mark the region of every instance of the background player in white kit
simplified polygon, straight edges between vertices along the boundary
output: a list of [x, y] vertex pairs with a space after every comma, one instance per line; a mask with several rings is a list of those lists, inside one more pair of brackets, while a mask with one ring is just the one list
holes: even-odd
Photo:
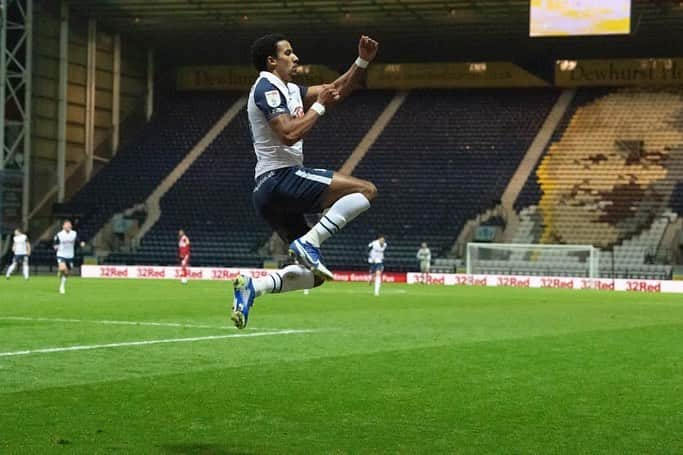
[[[54, 248], [56, 251], [56, 256], [59, 270], [58, 275], [60, 279], [60, 284], [59, 293], [65, 294], [65, 287], [67, 279], [74, 265], [75, 247], [79, 239], [76, 231], [72, 230], [72, 226], [71, 221], [67, 220], [63, 222], [62, 230], [55, 235], [54, 240]], [[86, 243], [80, 240], [79, 244], [82, 248]]]
[[428, 247], [426, 242], [422, 242], [421, 246], [417, 253], [416, 258], [418, 259], [420, 267], [420, 273], [430, 273], [431, 257], [431, 252]]
[[384, 268], [384, 253], [387, 247], [387, 244], [383, 235], [381, 235], [376, 239], [368, 244], [369, 251], [368, 260], [370, 267], [371, 281], [374, 276], [374, 295], [379, 297], [380, 288], [382, 280], [382, 275]]
[[6, 274], [6, 278], [9, 279], [11, 275], [17, 267], [18, 265], [22, 265], [23, 276], [27, 280], [29, 277], [29, 259], [31, 252], [31, 247], [26, 234], [22, 233], [18, 227], [14, 232], [12, 251], [13, 251], [13, 259], [11, 264], [8, 268]]

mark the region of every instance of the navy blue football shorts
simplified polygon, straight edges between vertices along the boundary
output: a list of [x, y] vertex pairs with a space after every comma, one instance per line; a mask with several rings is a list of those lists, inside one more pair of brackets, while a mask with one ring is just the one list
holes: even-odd
[[384, 264], [382, 263], [370, 263], [370, 268], [369, 266], [370, 273], [383, 272], [384, 270]]
[[278, 234], [288, 244], [305, 234], [310, 228], [309, 220], [322, 211], [321, 203], [325, 192], [332, 181], [333, 171], [294, 166], [267, 172], [259, 176], [256, 180], [256, 185], [253, 191], [253, 203], [257, 212]]

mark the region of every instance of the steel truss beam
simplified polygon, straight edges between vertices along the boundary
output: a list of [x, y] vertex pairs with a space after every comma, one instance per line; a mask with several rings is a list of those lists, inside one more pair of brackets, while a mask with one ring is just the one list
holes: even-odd
[[0, 0], [0, 82], [2, 86], [0, 92], [0, 170], [9, 169], [23, 171], [22, 223], [27, 229], [30, 198], [31, 168], [31, 112], [32, 90], [32, 45], [33, 0]]

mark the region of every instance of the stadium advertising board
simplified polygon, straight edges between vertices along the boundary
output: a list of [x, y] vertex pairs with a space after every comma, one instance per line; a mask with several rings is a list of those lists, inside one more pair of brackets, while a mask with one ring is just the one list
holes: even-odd
[[393, 64], [373, 64], [368, 68], [367, 87], [373, 89], [395, 89], [440, 88], [518, 87], [547, 86], [548, 83], [510, 62], [483, 62], [481, 63], [415, 63]]
[[[450, 63], [373, 64], [368, 68], [367, 87], [371, 89], [457, 88], [480, 87], [519, 87], [548, 86], [548, 83], [510, 62]], [[256, 79], [257, 73], [253, 67], [245, 65], [226, 65], [224, 66], [188, 66], [178, 68], [176, 75], [176, 85], [179, 90], [209, 91], [218, 90], [248, 90]], [[328, 83], [339, 77], [339, 73], [323, 65], [301, 65], [295, 79], [297, 83], [308, 85]]]
[[683, 58], [658, 58], [656, 59], [617, 59], [595, 60], [577, 60], [574, 65], [568, 66], [565, 61], [558, 61], [555, 66], [555, 85], [562, 87], [599, 86], [643, 86], [666, 85], [683, 85]]
[[445, 274], [433, 273], [407, 273], [407, 284], [418, 284], [460, 286], [516, 287], [523, 288], [541, 288], [574, 289], [578, 290], [585, 289], [661, 293], [683, 293], [683, 281], [627, 279], [602, 279], [559, 277], [525, 276], [490, 275]]
[[[507, 287], [528, 288], [585, 289], [655, 293], [683, 293], [683, 281], [627, 279], [602, 279], [558, 277], [492, 275], [445, 274], [439, 273], [397, 273], [385, 272], [383, 282], [433, 285]], [[85, 278], [142, 279], [182, 279], [181, 267], [143, 266], [114, 266], [82, 265], [81, 276]], [[195, 280], [234, 280], [240, 273], [256, 278], [271, 274], [273, 269], [235, 268], [212, 268], [190, 267], [189, 278]], [[367, 282], [371, 278], [367, 272], [334, 272], [336, 282]]]
[[[113, 265], [109, 266], [89, 265], [83, 265], [81, 271], [82, 278], [148, 279], [182, 279], [182, 267], [146, 266], [121, 266]], [[189, 267], [189, 278], [195, 280], [234, 280], [240, 273], [256, 278], [271, 274], [273, 269], [231, 268], [215, 268]], [[370, 280], [370, 274], [366, 272], [354, 272], [343, 271], [334, 273], [335, 281], [350, 282], [366, 282]], [[383, 281], [391, 283], [406, 282], [406, 274], [386, 272], [383, 276]]]
[[[259, 74], [251, 65], [224, 65], [222, 66], [192, 66], [180, 67], [176, 74], [176, 85], [179, 90], [207, 91], [222, 90], [249, 90]], [[315, 85], [329, 82], [339, 77], [338, 73], [323, 65], [302, 65], [298, 67], [299, 72], [296, 77], [296, 82], [305, 85]]]
[[257, 75], [256, 71], [253, 67], [246, 65], [232, 65], [228, 66], [196, 66], [182, 67], [177, 70], [176, 77], [176, 85], [179, 90], [192, 90], [201, 91], [224, 90], [247, 90], [253, 83]]
[[[340, 272], [333, 272], [335, 281], [350, 282], [368, 282], [371, 278], [371, 274], [366, 272], [342, 271]], [[406, 273], [383, 272], [382, 277], [382, 281], [386, 283], [406, 283]]]

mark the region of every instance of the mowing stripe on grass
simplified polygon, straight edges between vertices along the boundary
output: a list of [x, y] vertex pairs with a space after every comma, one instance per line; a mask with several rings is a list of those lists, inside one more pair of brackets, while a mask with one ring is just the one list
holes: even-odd
[[[5, 317], [0, 317], [0, 320], [31, 321], [44, 322], [86, 323], [112, 325], [150, 326], [165, 327], [192, 328], [222, 330], [235, 330], [235, 326], [224, 326], [202, 325], [167, 322], [139, 321], [105, 320], [89, 320], [62, 318], [22, 317], [24, 316], [9, 316]], [[278, 331], [287, 330], [285, 329], [262, 328], [258, 330]]]
[[0, 352], [0, 357], [7, 357], [37, 354], [61, 352], [91, 350], [109, 348], [113, 348], [159, 344], [192, 342], [223, 339], [230, 338], [239, 338], [258, 337], [282, 335], [310, 333], [316, 330], [282, 330], [275, 332], [264, 332], [244, 333], [225, 335], [219, 335], [198, 337], [149, 340], [125, 342], [94, 345], [81, 345], [60, 347], [8, 352]]

